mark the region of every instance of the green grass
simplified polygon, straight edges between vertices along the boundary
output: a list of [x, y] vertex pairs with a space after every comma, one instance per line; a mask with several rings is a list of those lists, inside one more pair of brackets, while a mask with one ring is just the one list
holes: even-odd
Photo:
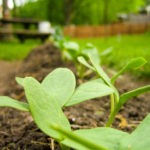
[[13, 40], [14, 41], [3, 42], [5, 41], [0, 41], [0, 60], [10, 60], [8, 61], [16, 60], [20, 60], [26, 57], [31, 50], [35, 47], [39, 45], [40, 45], [40, 41], [34, 40], [28, 40], [24, 42], [26, 43], [20, 43], [19, 41]]
[[148, 62], [141, 70], [142, 73], [146, 75], [150, 75], [150, 33], [145, 33], [147, 34], [137, 35], [125, 35], [121, 36], [121, 35], [111, 37], [103, 38], [84, 38], [72, 39], [77, 42], [78, 42], [81, 47], [83, 47], [89, 42], [93, 44], [97, 47], [99, 51], [102, 51], [110, 47], [113, 47], [113, 51], [112, 54], [103, 60], [103, 63], [108, 65], [111, 67], [117, 68], [117, 69], [122, 67], [124, 64], [128, 62], [128, 60], [134, 57], [138, 57], [141, 56], [145, 58]]
[[[122, 67], [128, 60], [134, 57], [138, 57], [141, 56], [145, 58], [148, 62], [141, 70], [142, 74], [148, 75], [149, 77], [150, 73], [150, 33], [145, 33], [147, 34], [137, 35], [126, 35], [122, 36], [120, 35], [107, 38], [81, 38], [71, 39], [79, 43], [81, 47], [83, 47], [88, 43], [92, 43], [100, 50], [98, 51], [102, 51], [110, 47], [113, 47], [113, 51], [111, 55], [106, 58], [103, 59], [103, 64], [104, 64], [117, 69]], [[0, 60], [20, 60], [26, 57], [31, 50], [35, 47], [41, 44], [40, 41], [34, 40], [27, 40], [26, 42], [22, 44], [17, 41], [5, 42], [1, 42], [0, 40]]]

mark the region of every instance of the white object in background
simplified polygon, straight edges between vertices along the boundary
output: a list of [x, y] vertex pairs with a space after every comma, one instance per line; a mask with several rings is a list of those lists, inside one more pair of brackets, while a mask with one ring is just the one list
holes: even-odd
[[40, 22], [38, 25], [38, 28], [39, 32], [49, 33], [53, 33], [55, 31], [53, 30], [55, 29], [51, 28], [51, 24], [47, 21], [42, 21], [44, 22]]

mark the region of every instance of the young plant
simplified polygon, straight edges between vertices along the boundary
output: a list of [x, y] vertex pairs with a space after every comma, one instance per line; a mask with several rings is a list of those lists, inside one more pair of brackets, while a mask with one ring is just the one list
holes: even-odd
[[52, 36], [52, 41], [53, 41], [55, 46], [59, 48], [62, 54], [62, 59], [65, 60], [69, 60], [74, 61], [74, 60], [76, 56], [77, 58], [76, 53], [78, 53], [80, 49], [78, 43], [72, 41], [71, 42], [69, 37], [65, 37], [63, 36], [63, 32], [61, 28], [57, 26], [55, 28], [55, 32]]
[[109, 48], [100, 53], [98, 51], [97, 47], [96, 47], [92, 44], [91, 43], [87, 43], [84, 48], [81, 48], [77, 42], [71, 41], [69, 37], [64, 37], [62, 31], [60, 27], [56, 27], [55, 30], [55, 34], [53, 34], [52, 38], [55, 46], [59, 48], [61, 52], [62, 56], [62, 60], [66, 61], [70, 61], [74, 63], [77, 73], [77, 75], [81, 78], [83, 78], [85, 74], [85, 70], [84, 66], [79, 64], [77, 60], [77, 59], [79, 56], [83, 56], [86, 59], [90, 59], [87, 56], [87, 54], [91, 54], [95, 56], [95, 58], [99, 59], [99, 57], [105, 57], [112, 53], [112, 47]]
[[130, 99], [135, 96], [139, 95], [150, 90], [150, 85], [145, 86], [134, 90], [123, 94], [121, 95], [119, 95], [119, 92], [114, 85], [114, 84], [116, 80], [121, 74], [125, 72], [133, 69], [137, 69], [144, 65], [146, 62], [146, 60], [145, 59], [141, 57], [132, 59], [129, 63], [124, 66], [118, 73], [111, 78], [106, 74], [100, 65], [100, 59], [98, 58], [95, 59], [95, 56], [90, 54], [88, 56], [90, 60], [92, 65], [89, 64], [83, 57], [79, 57], [78, 60], [85, 66], [97, 73], [98, 75], [106, 84], [107, 85], [114, 90], [114, 93], [110, 95], [111, 106], [110, 115], [108, 122], [107, 121], [106, 126], [111, 126], [111, 125], [113, 122], [116, 115], [124, 103], [125, 103]]
[[[60, 144], [63, 150], [68, 150], [70, 147], [75, 149], [82, 150], [139, 150], [143, 149], [148, 150], [150, 146], [150, 140], [149, 136], [150, 128], [150, 115], [147, 116], [141, 124], [134, 132], [130, 134], [114, 129], [106, 127], [87, 129], [72, 131], [70, 124], [68, 120], [62, 111], [62, 107], [70, 106], [93, 98], [109, 95], [113, 95], [118, 98], [119, 95], [109, 79], [109, 77], [101, 70], [94, 61], [93, 66], [86, 64], [90, 68], [102, 73], [101, 78], [96, 79], [82, 84], [75, 90], [75, 77], [73, 73], [69, 70], [64, 68], [60, 68], [56, 69], [44, 78], [44, 80], [40, 83], [32, 77], [20, 78], [16, 78], [16, 81], [24, 88], [28, 103], [24, 103], [5, 96], [0, 96], [0, 106], [16, 108], [23, 111], [29, 111], [38, 127], [46, 134], [52, 137], [57, 140]], [[128, 98], [132, 97], [150, 90], [150, 86], [147, 86], [138, 90], [132, 91], [130, 94], [126, 93], [121, 104]], [[120, 99], [116, 99], [116, 103], [118, 104]], [[92, 61], [93, 62], [92, 56], [90, 57]], [[87, 62], [81, 61], [85, 64]], [[142, 141], [139, 139], [145, 139]]]

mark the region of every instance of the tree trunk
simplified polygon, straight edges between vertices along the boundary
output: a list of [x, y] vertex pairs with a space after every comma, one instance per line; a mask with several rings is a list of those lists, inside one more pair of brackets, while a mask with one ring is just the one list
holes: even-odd
[[104, 0], [104, 4], [103, 15], [103, 23], [106, 24], [108, 23], [108, 16], [109, 4], [110, 0]]
[[75, 1], [73, 0], [64, 0], [64, 8], [65, 20], [65, 24], [70, 24], [70, 23], [72, 19], [73, 8], [74, 6]]
[[3, 0], [3, 12], [2, 12], [3, 14], [3, 18], [9, 18], [10, 16], [10, 11], [8, 5], [8, 0]]
[[14, 7], [13, 10], [13, 17], [16, 17], [17, 13], [16, 2], [17, 1], [13, 0]]

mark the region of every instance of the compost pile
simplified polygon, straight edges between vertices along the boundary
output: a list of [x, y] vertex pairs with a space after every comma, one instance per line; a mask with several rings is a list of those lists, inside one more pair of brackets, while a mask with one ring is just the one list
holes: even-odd
[[[0, 149], [5, 150], [51, 150], [52, 148], [56, 150], [60, 150], [60, 147], [49, 137], [42, 133], [34, 123], [32, 118], [29, 113], [16, 110], [8, 108], [0, 108]], [[28, 76], [34, 77], [40, 81], [50, 72], [54, 69], [58, 67], [66, 67], [71, 69], [75, 74], [75, 68], [73, 64], [69, 62], [63, 62], [61, 58], [61, 53], [56, 47], [49, 43], [45, 43], [45, 44], [32, 50], [25, 60], [19, 65], [17, 71], [13, 72], [9, 72], [9, 75], [7, 77], [5, 90], [3, 91], [3, 95], [7, 95], [13, 98], [17, 99], [21, 101], [26, 101], [23, 90], [15, 81], [15, 76], [23, 77]], [[90, 128], [99, 126], [103, 126], [108, 118], [109, 112], [109, 102], [106, 96], [105, 98], [97, 99], [82, 103], [72, 107], [69, 107], [64, 110], [71, 124], [73, 129]], [[120, 114], [116, 118], [115, 123], [112, 125], [116, 128], [130, 132], [133, 130], [148, 113], [150, 110], [150, 102], [149, 100], [150, 94], [144, 94], [144, 95], [137, 97], [130, 101], [121, 109]], [[137, 82], [137, 80], [127, 75], [120, 77], [116, 85], [116, 86], [120, 88], [120, 92], [127, 91], [146, 84], [143, 80], [142, 82]], [[79, 81], [78, 77], [76, 76], [78, 81]]]

